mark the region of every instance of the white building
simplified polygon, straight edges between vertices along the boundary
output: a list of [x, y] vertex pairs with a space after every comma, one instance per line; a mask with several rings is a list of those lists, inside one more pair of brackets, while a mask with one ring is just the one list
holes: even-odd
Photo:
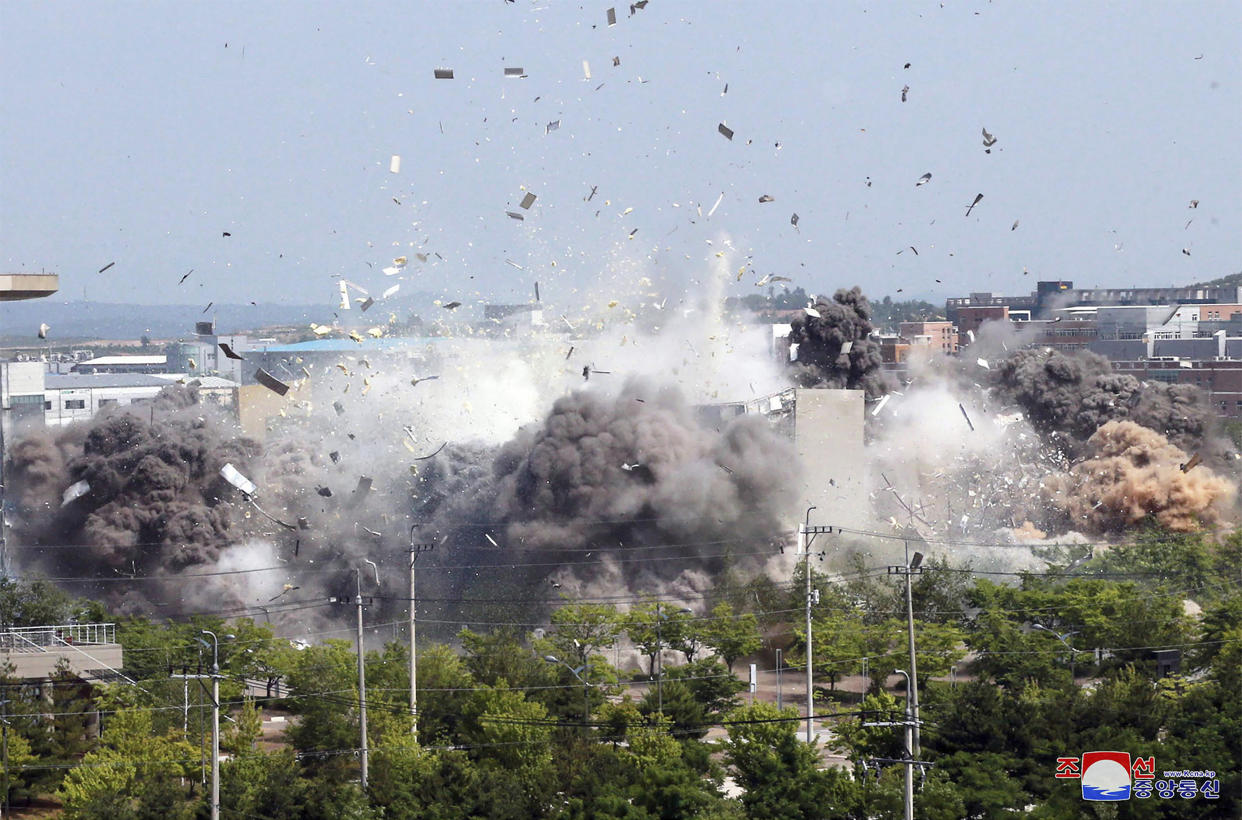
[[[59, 426], [89, 419], [109, 406], [127, 406], [149, 402], [163, 389], [185, 378], [182, 374], [166, 374], [162, 376], [129, 373], [123, 374], [49, 374], [44, 376], [43, 399], [44, 421], [46, 426]], [[237, 383], [215, 377], [198, 378], [201, 396], [230, 407], [235, 406]]]

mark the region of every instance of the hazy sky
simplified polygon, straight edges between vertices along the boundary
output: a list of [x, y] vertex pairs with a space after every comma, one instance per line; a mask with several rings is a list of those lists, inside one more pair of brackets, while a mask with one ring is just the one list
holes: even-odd
[[[784, 274], [812, 291], [859, 284], [868, 292], [942, 297], [977, 290], [1028, 292], [1037, 278], [1067, 278], [1086, 286], [1168, 285], [1242, 271], [1242, 2], [994, 3], [983, 2], [677, 2], [654, 0], [634, 15], [620, 2], [610, 28], [604, 2], [64, 2], [6, 2], [0, 8], [0, 271], [57, 271], [65, 298], [146, 303], [334, 302], [338, 276], [378, 292], [397, 282], [453, 299], [527, 300], [539, 280], [545, 301], [572, 303], [576, 286], [605, 293], [643, 274], [668, 285], [703, 279], [727, 236], [738, 253], [730, 267], [753, 266], [728, 292], [746, 294], [763, 274]], [[400, 280], [379, 272], [398, 254], [412, 262]], [[522, 222], [511, 219], [526, 188], [539, 197]], [[998, 139], [988, 155], [981, 143], [984, 126]], [[524, 79], [504, 79], [505, 66], [525, 69]], [[440, 67], [454, 70], [453, 81], [432, 78]], [[736, 133], [729, 142], [716, 129], [722, 121]], [[441, 254], [420, 266], [413, 253]]]

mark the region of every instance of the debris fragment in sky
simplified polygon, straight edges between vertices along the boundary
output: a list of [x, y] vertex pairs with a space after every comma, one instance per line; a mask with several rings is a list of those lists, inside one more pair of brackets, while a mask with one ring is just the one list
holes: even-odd
[[1191, 254], [1190, 250], [1187, 248], [1183, 248], [1181, 253], [1187, 256], [1190, 256]]
[[901, 100], [903, 103], [907, 102], [908, 93], [910, 89], [909, 84], [905, 85], [901, 91]]
[[793, 280], [788, 277], [771, 274], [767, 274], [755, 283], [755, 287], [762, 287], [770, 283], [781, 282], [790, 282]]
[[759, 197], [759, 203], [768, 203], [774, 201], [774, 197], [765, 194]]
[[432, 458], [440, 453], [444, 449], [447, 444], [447, 441], [444, 441], [436, 450], [431, 453], [427, 455], [413, 458], [417, 461], [422, 460], [427, 460]]
[[370, 491], [372, 486], [373, 481], [371, 477], [363, 475], [359, 477], [358, 482], [352, 494], [352, 503], [357, 504], [361, 502]]
[[47, 334], [50, 329], [49, 325], [45, 323], [41, 323], [38, 330], [38, 335], [37, 333], [39, 339], [47, 339]]
[[351, 306], [347, 288], [347, 286], [344, 281], [338, 282], [340, 298], [339, 310], [350, 310]]
[[982, 199], [984, 195], [982, 193], [978, 193], [971, 204], [967, 206], [965, 215], [968, 217], [973, 209]]
[[1190, 201], [1188, 208], [1192, 209], [1197, 209], [1199, 202], [1196, 198]]
[[921, 176], [916, 183], [916, 188], [929, 183], [933, 175], [929, 172]]
[[344, 415], [345, 411], [344, 405], [339, 401], [334, 401], [332, 406], [338, 415]]
[[110, 262], [101, 268], [99, 269], [98, 273], [102, 273], [113, 267], [116, 263], [114, 262]]
[[534, 284], [535, 302], [540, 302], [541, 301], [540, 297], [539, 284], [537, 280]]
[[977, 358], [977, 365], [985, 369], [990, 369], [990, 364], [986, 359], [982, 358]]
[[1011, 231], [1015, 231], [1019, 224], [1019, 220], [1015, 220], [1012, 225], [1011, 227]]
[[807, 315], [813, 318], [820, 319], [821, 315], [817, 309], [811, 307], [807, 307], [803, 309]]
[[362, 312], [365, 312], [373, 305], [375, 301], [372, 297], [368, 296], [365, 300], [360, 303], [359, 307]]
[[230, 484], [247, 496], [252, 496], [256, 494], [257, 490], [257, 486], [251, 481], [243, 475], [230, 463], [225, 463], [220, 470], [220, 475]]
[[512, 219], [519, 221], [524, 221], [524, 217], [522, 214], [512, 211], [506, 211], [506, 214]]
[[963, 404], [959, 403], [959, 408], [968, 425], [969, 429], [973, 432], [975, 429], [965, 409]]
[[81, 480], [69, 486], [62, 494], [62, 508], [90, 491], [90, 484], [85, 480]]
[[401, 158], [399, 155], [391, 155], [389, 170], [393, 174], [397, 174], [400, 172]]
[[843, 355], [848, 355], [851, 351], [854, 343], [852, 339], [842, 342], [840, 352]]
[[527, 192], [520, 203], [520, 207], [525, 210], [527, 210], [533, 205], [537, 198], [533, 193]]
[[1180, 466], [1180, 470], [1184, 473], [1188, 472], [1203, 461], [1201, 454], [1199, 452], [1195, 452], [1189, 460]]
[[325, 498], [332, 497], [333, 494], [330, 488], [326, 486], [321, 486], [316, 489], [317, 494]]
[[523, 78], [526, 76], [522, 67], [506, 67], [504, 70], [504, 76], [508, 78]]
[[872, 417], [878, 416], [890, 399], [892, 394], [890, 393], [882, 396], [872, 411]]
[[330, 459], [334, 464], [339, 463], [341, 459], [341, 455], [339, 451], [332, 451], [328, 454]]
[[724, 136], [727, 139], [731, 141], [734, 135], [734, 131], [728, 127], [723, 123], [718, 123], [718, 132]]
[[459, 301], [451, 301], [441, 306], [447, 310], [453, 310], [462, 305]]
[[621, 62], [619, 56], [614, 56], [613, 59], [613, 66], [615, 67], [619, 67]]
[[545, 135], [554, 131], [558, 130], [560, 126], [560, 119], [553, 121], [546, 124], [545, 129]]
[[434, 75], [435, 79], [448, 79], [450, 80], [454, 78], [454, 74], [452, 69], [438, 68], [434, 70]]
[[615, 8], [608, 8], [606, 12], [607, 24], [610, 27], [615, 26], [617, 21]]
[[722, 192], [717, 199], [708, 213], [707, 216], [709, 218], [713, 215], [718, 207], [721, 203], [723, 199], [724, 193]]
[[244, 357], [234, 351], [228, 343], [221, 342], [218, 345], [227, 358], [233, 360], [243, 360]]
[[[494, 547], [498, 547], [498, 543], [495, 540], [490, 534], [485, 532], [484, 535], [487, 541]], [[612, 11], [610, 8], [610, 14]]]
[[182, 276], [177, 285], [183, 284], [186, 280], [194, 271], [194, 269], [190, 269], [187, 273]]
[[426, 381], [434, 380], [439, 379], [439, 375], [432, 375], [434, 376], [416, 377], [411, 378], [410, 382], [411, 386], [415, 386], [419, 383]]
[[791, 215], [790, 224], [797, 229], [800, 218], [799, 215], [796, 212]]
[[584, 60], [582, 62], [582, 67], [584, 75], [584, 79], [589, 81], [591, 78], [591, 74], [589, 62], [590, 61]]
[[277, 379], [260, 367], [255, 374], [256, 381], [279, 395], [283, 396], [290, 390], [289, 385]]
[[381, 296], [382, 299], [386, 299], [390, 297], [396, 293], [400, 288], [400, 284], [396, 284], [384, 290]]

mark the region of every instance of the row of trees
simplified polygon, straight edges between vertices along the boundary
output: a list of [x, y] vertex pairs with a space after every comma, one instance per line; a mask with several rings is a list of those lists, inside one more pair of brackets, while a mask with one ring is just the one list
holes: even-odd
[[[603, 603], [569, 602], [553, 612], [542, 634], [513, 630], [463, 631], [454, 642], [420, 649], [417, 740], [408, 707], [407, 654], [397, 642], [367, 653], [370, 783], [364, 793], [358, 781], [358, 703], [354, 648], [343, 640], [299, 648], [261, 624], [200, 619], [180, 625], [128, 618], [118, 629], [126, 650], [126, 672], [139, 683], [86, 687], [65, 672], [39, 690], [7, 679], [8, 786], [12, 800], [53, 792], [70, 818], [204, 817], [205, 726], [211, 712], [203, 691], [168, 674], [201, 668], [200, 628], [236, 636], [220, 643], [225, 720], [222, 816], [285, 818], [863, 818], [900, 816], [903, 766], [873, 762], [902, 757], [898, 730], [865, 725], [864, 714], [901, 711], [900, 693], [887, 688], [891, 670], [905, 664], [904, 590], [860, 564], [836, 577], [813, 572], [817, 713], [838, 715], [826, 721], [845, 766], [825, 766], [818, 750], [799, 740], [797, 710], [741, 701], [744, 684], [729, 669], [736, 659], [781, 646], [796, 664], [806, 663], [800, 615], [806, 583], [722, 577], [709, 610], [698, 615], [653, 599], [623, 611]], [[1204, 769], [1221, 773], [1220, 798], [1131, 800], [1125, 817], [1234, 817], [1239, 810], [1242, 721], [1242, 595], [1238, 588], [1241, 541], [1152, 534], [1072, 570], [1004, 579], [938, 559], [915, 583], [924, 757], [935, 764], [921, 779], [917, 814], [924, 818], [998, 817], [1017, 810], [1037, 819], [1090, 816], [1075, 783], [1054, 779], [1056, 757], [1108, 748], [1156, 758], [1157, 769]], [[85, 609], [50, 588], [11, 583], [0, 588], [0, 610], [40, 617]], [[294, 694], [261, 703], [293, 713], [282, 742], [262, 738], [259, 704], [243, 695], [242, 679], [277, 679]], [[1149, 647], [1181, 648], [1182, 673], [1159, 679]], [[645, 658], [639, 668], [618, 668], [608, 652], [625, 635]], [[662, 647], [677, 650], [658, 685], [627, 686], [625, 681], [652, 676]], [[866, 672], [866, 695], [840, 688], [842, 678]], [[1202, 614], [1187, 615], [1186, 597], [1199, 601]]]

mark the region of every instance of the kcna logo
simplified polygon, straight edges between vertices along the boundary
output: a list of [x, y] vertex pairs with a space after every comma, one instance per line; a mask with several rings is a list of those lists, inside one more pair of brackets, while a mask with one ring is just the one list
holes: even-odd
[[[1140, 799], [1152, 797], [1154, 792], [1161, 798], [1191, 798], [1197, 795], [1209, 799], [1216, 799], [1219, 795], [1219, 782], [1214, 771], [1167, 771], [1162, 774], [1166, 778], [1155, 782], [1154, 756], [1132, 758], [1128, 752], [1094, 751], [1085, 753], [1080, 757], [1058, 757], [1055, 777], [1059, 779], [1081, 779], [1082, 799], [1090, 801], [1125, 801], [1134, 797]], [[1209, 778], [1200, 784], [1196, 778]]]

